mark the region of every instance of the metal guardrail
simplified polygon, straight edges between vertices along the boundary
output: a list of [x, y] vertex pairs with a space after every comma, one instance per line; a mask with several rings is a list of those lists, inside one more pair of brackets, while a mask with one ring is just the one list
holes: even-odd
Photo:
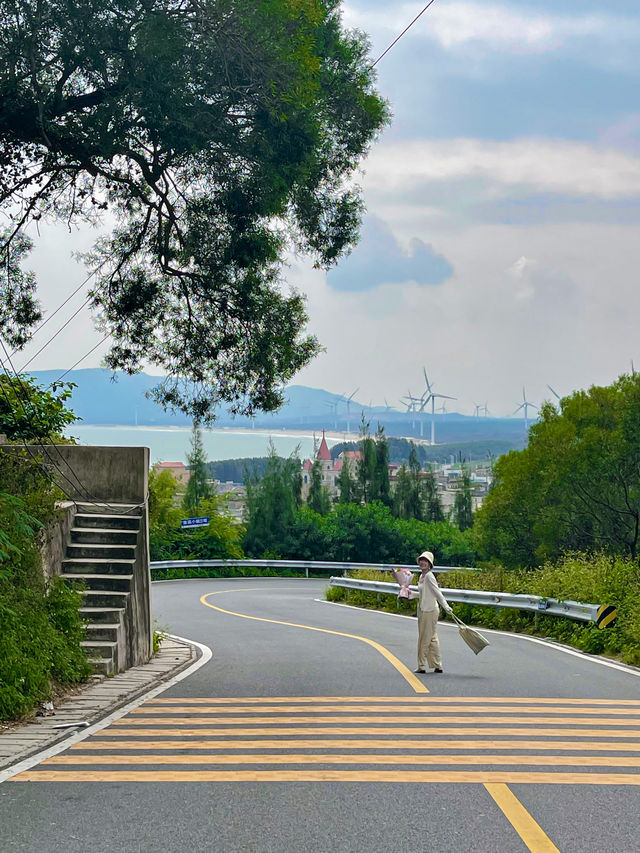
[[[281, 568], [297, 569], [304, 572], [307, 578], [310, 573], [350, 571], [357, 569], [364, 569], [378, 571], [389, 571], [400, 568], [407, 568], [415, 572], [419, 570], [416, 565], [358, 563], [323, 561], [307, 561], [264, 559], [240, 559], [236, 560], [220, 559], [211, 560], [176, 560], [152, 562], [149, 567], [153, 570], [176, 568], [234, 567]], [[435, 566], [433, 572], [438, 573], [449, 571], [476, 571], [470, 567], [455, 567]]]
[[[564, 601], [552, 598], [545, 598], [533, 595], [473, 590], [441, 588], [442, 592], [449, 602], [454, 602], [540, 612], [550, 615], [563, 616], [579, 621], [596, 623], [600, 604], [588, 604], [572, 601]], [[330, 586], [397, 595], [399, 587], [394, 583], [365, 580], [343, 577], [330, 577]], [[416, 585], [409, 588], [417, 594], [419, 589]]]

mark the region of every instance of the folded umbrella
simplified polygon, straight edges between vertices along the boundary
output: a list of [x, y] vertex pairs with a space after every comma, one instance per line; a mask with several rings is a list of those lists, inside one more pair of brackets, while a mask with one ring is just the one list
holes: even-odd
[[452, 612], [452, 616], [458, 627], [460, 636], [463, 640], [476, 655], [487, 646], [490, 645], [489, 641], [477, 631], [471, 628], [464, 623]]

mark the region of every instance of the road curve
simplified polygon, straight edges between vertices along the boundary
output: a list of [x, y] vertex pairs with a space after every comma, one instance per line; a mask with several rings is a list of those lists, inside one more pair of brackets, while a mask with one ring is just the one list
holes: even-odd
[[440, 627], [445, 673], [414, 676], [416, 624], [410, 619], [319, 602], [326, 583], [293, 579], [243, 579], [154, 583], [154, 609], [159, 625], [211, 647], [214, 657], [196, 673], [92, 736], [0, 786], [0, 817], [4, 850], [127, 851], [214, 851], [386, 853], [390, 851], [582, 853], [608, 847], [621, 851], [637, 850], [640, 773], [640, 679], [635, 671], [614, 668], [522, 638], [488, 633], [492, 645], [476, 658], [449, 624]]

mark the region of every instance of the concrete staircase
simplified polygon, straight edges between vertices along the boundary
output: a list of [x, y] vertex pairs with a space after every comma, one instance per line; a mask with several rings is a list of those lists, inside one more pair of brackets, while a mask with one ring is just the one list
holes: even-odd
[[84, 586], [81, 613], [87, 622], [85, 640], [81, 643], [96, 671], [108, 675], [122, 670], [131, 665], [127, 652], [128, 648], [126, 632], [130, 617], [133, 575], [136, 562], [136, 549], [140, 547], [141, 514], [139, 509], [125, 504], [120, 504], [104, 512], [90, 504], [78, 504], [62, 567], [62, 577], [69, 582], [78, 581]]

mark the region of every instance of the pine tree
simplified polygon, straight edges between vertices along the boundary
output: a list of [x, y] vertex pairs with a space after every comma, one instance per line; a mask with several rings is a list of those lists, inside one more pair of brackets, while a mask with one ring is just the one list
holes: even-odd
[[391, 506], [393, 502], [392, 499], [389, 478], [389, 447], [384, 428], [381, 424], [378, 424], [377, 432], [375, 442], [375, 454], [376, 456], [374, 485], [372, 499], [379, 500], [386, 506]]
[[408, 477], [409, 483], [408, 494], [407, 517], [416, 519], [421, 521], [425, 521], [425, 507], [423, 494], [422, 477], [422, 469], [419, 461], [415, 444], [412, 442], [409, 455], [409, 464]]
[[356, 501], [357, 484], [351, 473], [351, 463], [344, 450], [342, 460], [342, 467], [337, 482], [340, 494], [339, 497], [339, 503], [350, 503]]
[[311, 469], [310, 476], [310, 486], [307, 501], [309, 508], [322, 515], [327, 515], [331, 509], [331, 503], [329, 495], [326, 489], [322, 484], [322, 465], [321, 461], [316, 459]]
[[194, 423], [191, 439], [191, 451], [187, 458], [190, 471], [190, 476], [183, 502], [183, 507], [190, 512], [196, 510], [201, 501], [210, 498], [212, 494], [207, 478], [207, 459], [203, 444], [201, 431], [198, 425]]
[[361, 418], [360, 437], [360, 449], [361, 457], [358, 461], [357, 466], [357, 473], [358, 497], [361, 503], [366, 504], [372, 500], [376, 470], [376, 452], [375, 443], [370, 434], [370, 423], [366, 421], [363, 413]]
[[470, 475], [466, 469], [463, 471], [459, 487], [455, 497], [452, 515], [452, 520], [461, 530], [465, 530], [473, 526], [473, 505]]
[[436, 522], [445, 520], [445, 516], [434, 473], [431, 469], [423, 476], [422, 481], [423, 502], [425, 507], [426, 520]]
[[285, 459], [278, 456], [274, 446], [270, 443], [267, 467], [262, 479], [252, 476], [246, 480], [246, 504], [248, 517], [247, 530], [245, 538], [245, 549], [248, 555], [258, 557], [279, 555], [285, 550], [296, 512], [301, 500], [301, 484], [300, 461], [295, 455]]

